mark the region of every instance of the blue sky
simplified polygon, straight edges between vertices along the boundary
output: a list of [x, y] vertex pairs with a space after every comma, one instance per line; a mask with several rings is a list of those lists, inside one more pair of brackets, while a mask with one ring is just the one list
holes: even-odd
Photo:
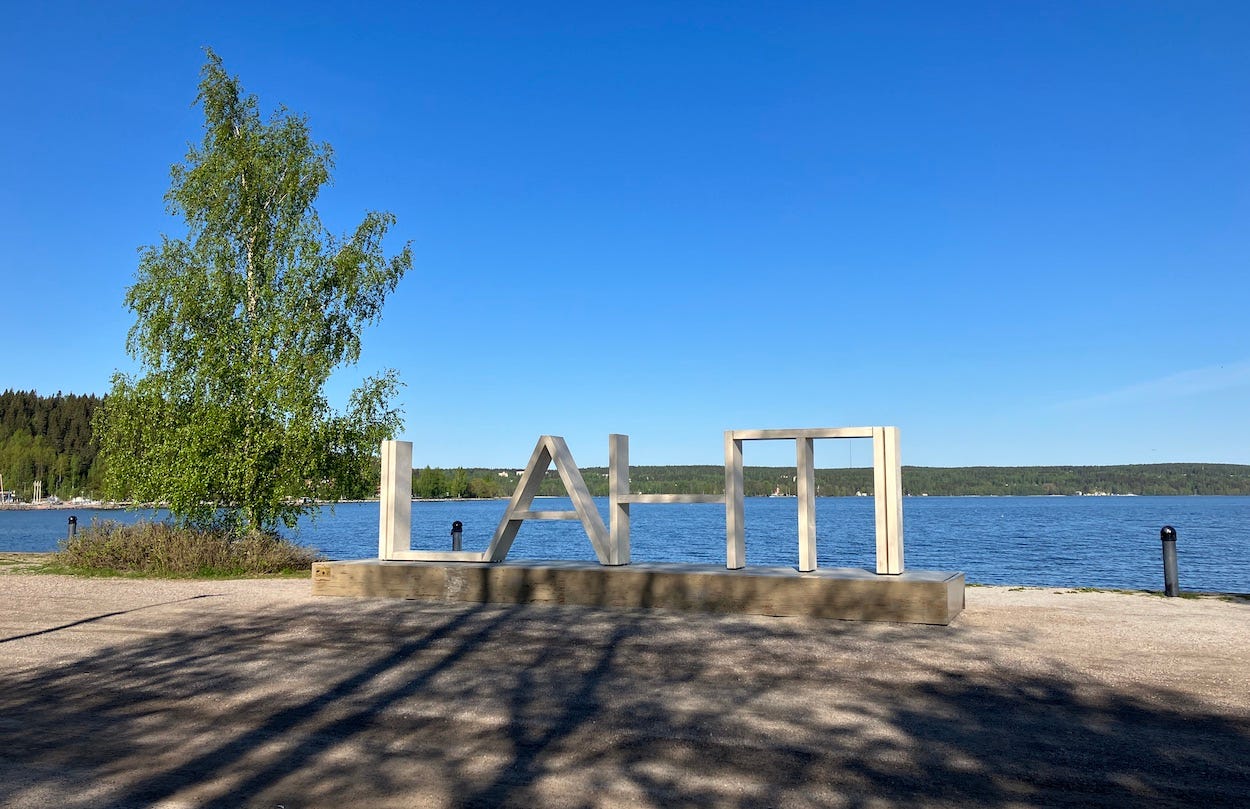
[[[1093, 1], [1067, 3], [461, 3], [394, 5], [293, 3], [7, 4], [0, 32], [4, 101], [0, 153], [0, 388], [106, 393], [114, 369], [131, 369], [123, 344], [133, 316], [121, 304], [141, 247], [182, 231], [163, 209], [170, 168], [200, 136], [201, 112], [192, 107], [204, 46], [211, 46], [268, 111], [279, 103], [308, 117], [315, 137], [333, 144], [338, 168], [318, 207], [332, 231], [347, 232], [369, 208], [397, 214], [392, 250], [411, 239], [416, 264], [365, 339], [363, 359], [331, 382], [335, 402], [363, 375], [394, 366], [405, 381], [406, 431], [417, 465], [522, 465], [540, 433], [564, 434], [582, 466], [605, 464], [608, 433], [630, 433], [633, 463], [720, 463], [723, 429], [889, 424], [901, 427], [904, 463], [937, 466], [1250, 461], [1250, 281], [1250, 3]], [[867, 465], [868, 449], [820, 444], [820, 466]], [[752, 444], [747, 463], [793, 463], [792, 446]]]

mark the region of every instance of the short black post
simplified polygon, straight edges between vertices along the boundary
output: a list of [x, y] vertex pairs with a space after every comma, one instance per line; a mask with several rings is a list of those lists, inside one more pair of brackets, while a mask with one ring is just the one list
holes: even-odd
[[72, 539], [76, 536], [77, 526], [77, 517], [71, 514], [68, 518], [68, 538]]
[[1172, 526], [1164, 526], [1160, 532], [1164, 565], [1165, 595], [1169, 597], [1178, 597], [1180, 593], [1178, 578], [1178, 568], [1176, 550], [1177, 532]]
[[452, 546], [452, 551], [462, 551], [462, 532], [463, 526], [461, 521], [458, 520], [453, 522], [451, 530]]

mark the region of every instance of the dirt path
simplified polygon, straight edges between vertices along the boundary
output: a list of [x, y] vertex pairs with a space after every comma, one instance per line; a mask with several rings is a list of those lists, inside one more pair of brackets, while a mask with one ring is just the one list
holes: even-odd
[[313, 598], [305, 581], [184, 582], [89, 579], [16, 574], [0, 577], [0, 805], [8, 807], [164, 807], [663, 806], [1243, 806], [1250, 789], [1250, 610], [1248, 602], [1031, 589], [970, 587], [965, 611], [949, 628], [545, 606], [515, 607]]

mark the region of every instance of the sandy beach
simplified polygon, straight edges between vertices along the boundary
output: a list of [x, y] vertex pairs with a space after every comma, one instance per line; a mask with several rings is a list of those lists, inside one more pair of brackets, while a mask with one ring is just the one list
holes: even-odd
[[1241, 806], [1250, 792], [1250, 604], [1235, 598], [1166, 599], [1151, 595], [971, 586], [966, 609], [949, 627], [549, 606], [514, 607], [311, 597], [309, 581], [151, 581], [10, 574], [0, 576], [0, 804], [7, 807], [706, 806], [892, 807], [897, 806]]

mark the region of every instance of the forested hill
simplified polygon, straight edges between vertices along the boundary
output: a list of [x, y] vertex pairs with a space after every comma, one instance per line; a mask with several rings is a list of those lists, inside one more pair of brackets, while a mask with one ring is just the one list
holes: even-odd
[[[903, 470], [903, 488], [910, 495], [1089, 495], [1093, 494], [1180, 495], [1250, 495], [1250, 465], [1187, 463], [1165, 464], [1105, 466], [971, 467], [950, 468], [905, 466]], [[44, 494], [65, 497], [98, 495], [102, 472], [91, 427], [92, 415], [103, 399], [94, 395], [61, 394], [41, 396], [32, 391], [5, 390], [0, 396], [0, 472], [6, 490], [15, 491], [20, 499], [30, 499], [33, 481], [42, 480]], [[517, 483], [517, 469], [426, 469], [413, 474], [413, 493], [419, 497], [495, 497], [511, 495]], [[724, 491], [723, 466], [631, 466], [631, 490], [638, 493], [683, 493], [718, 494]], [[872, 469], [818, 469], [815, 475], [818, 496], [850, 496], [873, 493]], [[743, 474], [747, 496], [795, 495], [795, 470], [791, 467], [746, 467]], [[583, 468], [583, 475], [593, 495], [607, 495], [607, 468]], [[563, 495], [564, 489], [553, 469], [548, 475], [540, 492], [545, 495]]]
[[95, 465], [97, 446], [92, 433], [91, 418], [101, 399], [94, 395], [69, 395], [41, 396], [33, 391], [5, 390], [0, 396], [0, 473], [6, 490], [15, 491], [21, 499], [30, 499], [33, 481], [42, 480], [45, 495], [55, 494], [66, 497], [89, 493], [98, 487], [99, 471]]
[[[945, 468], [904, 466], [902, 478], [906, 494], [940, 496], [997, 495], [1250, 495], [1250, 465], [1174, 463], [1164, 464], [1100, 466], [976, 467]], [[419, 497], [508, 496], [517, 483], [516, 470], [482, 469], [445, 470], [428, 468], [413, 475], [413, 491]], [[633, 493], [685, 493], [716, 494], [724, 491], [724, 468], [719, 466], [633, 466], [630, 472]], [[816, 469], [816, 486], [818, 496], [848, 496], [873, 494], [872, 469]], [[792, 467], [746, 467], [743, 474], [747, 496], [790, 495], [796, 494], [795, 471]], [[607, 495], [607, 469], [594, 467], [581, 470], [593, 495]], [[563, 487], [552, 469], [540, 490], [542, 495], [563, 495]]]
[[903, 480], [907, 494], [954, 495], [1026, 495], [1125, 494], [1148, 495], [1250, 495], [1250, 466], [1226, 464], [1174, 463], [1107, 466], [1011, 467], [972, 467], [956, 468], [904, 467]]

